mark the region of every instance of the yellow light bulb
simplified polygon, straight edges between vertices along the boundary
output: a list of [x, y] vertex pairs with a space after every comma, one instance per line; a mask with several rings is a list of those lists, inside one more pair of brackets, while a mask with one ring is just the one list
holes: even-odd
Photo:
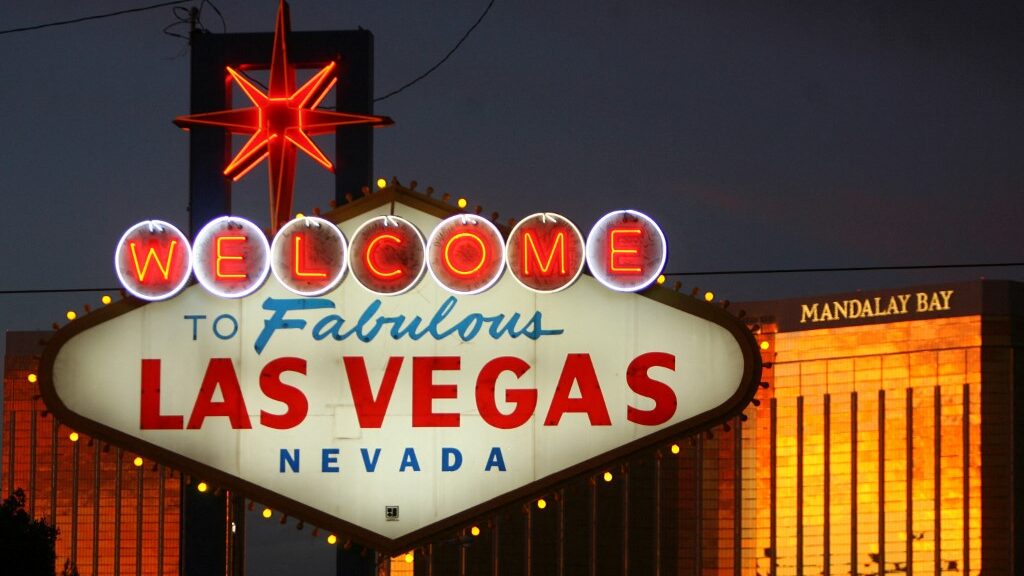
[[679, 454], [681, 449], [679, 445], [677, 444], [672, 444], [670, 449], [672, 454]]
[[305, 217], [306, 216], [302, 213], [297, 213], [295, 217], [297, 219], [301, 219]]
[[69, 440], [72, 442], [76, 442], [78, 441], [80, 437], [78, 433], [76, 432], [71, 432], [69, 435]]
[[381, 178], [377, 180], [377, 184], [378, 188], [382, 189], [386, 187], [387, 186], [387, 182], [385, 179]]
[[203, 493], [207, 492], [208, 488], [208, 487], [207, 483], [203, 482], [199, 482], [197, 486], [197, 490], [198, 492]]
[[470, 531], [471, 535], [475, 537], [479, 535], [481, 531], [479, 527], [477, 526], [472, 526]]
[[336, 535], [332, 534], [327, 537], [327, 543], [331, 545], [333, 545], [337, 543], [337, 539]]
[[262, 516], [266, 519], [270, 519], [272, 517], [273, 513], [271, 509], [269, 508], [265, 508], [262, 512]]
[[70, 310], [66, 312], [66, 317], [69, 321], [74, 320], [78, 317], [75, 311], [71, 310]]
[[32, 383], [36, 383], [38, 379], [36, 374], [32, 373], [33, 374], [29, 374], [27, 378], [28, 382]]
[[467, 200], [464, 198], [459, 198], [457, 202], [457, 204], [460, 209], [465, 209], [468, 204]]
[[404, 557], [404, 561], [409, 564], [412, 564], [414, 560], [414, 556], [412, 552], [407, 552]]
[[661, 285], [665, 283], [666, 281], [666, 275], [662, 274], [658, 276], [657, 280], [657, 284]]
[[714, 299], [714, 293], [710, 291], [706, 291], [704, 295], [704, 298], [706, 302], [712, 302]]
[[112, 302], [112, 298], [108, 295], [102, 295], [101, 300], [102, 304], [107, 305], [111, 303]]
[[536, 505], [538, 509], [545, 509], [547, 505], [547, 503], [545, 499], [541, 498], [542, 499], [538, 499]]
[[133, 461], [134, 466], [139, 467], [143, 466], [143, 459], [140, 457], [135, 457]]
[[605, 482], [610, 482], [613, 480], [613, 476], [612, 472], [608, 471], [607, 471], [603, 474], [603, 478]]
[[763, 350], [768, 350], [770, 346], [769, 342], [767, 341], [762, 341], [760, 344], [760, 348]]

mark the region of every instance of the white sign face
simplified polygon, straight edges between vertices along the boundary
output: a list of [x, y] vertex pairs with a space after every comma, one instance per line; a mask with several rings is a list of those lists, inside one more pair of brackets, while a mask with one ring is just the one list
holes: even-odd
[[[251, 295], [235, 299], [218, 298], [196, 284], [170, 300], [145, 304], [129, 301], [86, 316], [59, 332], [45, 355], [42, 376], [47, 403], [69, 424], [232, 488], [324, 527], [368, 541], [379, 549], [394, 551], [433, 532], [482, 514], [511, 492], [529, 499], [562, 478], [738, 413], [753, 394], [760, 368], [754, 342], [741, 323], [714, 306], [664, 290], [659, 298], [684, 303], [694, 314], [647, 296], [611, 291], [586, 274], [568, 289], [548, 294], [529, 291], [507, 273], [489, 290], [475, 295], [455, 295], [433, 282], [421, 282], [405, 294], [384, 297], [349, 281], [319, 297], [299, 297], [272, 279]], [[397, 203], [393, 213], [424, 230], [433, 229], [442, 218]], [[348, 238], [369, 217], [391, 212], [382, 206], [338, 225]], [[388, 508], [398, 506], [398, 519], [389, 517]]]

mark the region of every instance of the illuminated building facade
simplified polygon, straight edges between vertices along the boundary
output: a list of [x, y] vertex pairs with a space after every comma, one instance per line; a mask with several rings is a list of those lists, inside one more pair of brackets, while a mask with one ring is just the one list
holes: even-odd
[[58, 573], [67, 560], [83, 575], [172, 575], [179, 574], [180, 474], [122, 449], [78, 433], [62, 424], [46, 411], [34, 379], [45, 332], [18, 332], [7, 335], [4, 389], [4, 416], [2, 493], [5, 497], [18, 487], [26, 491], [26, 510], [34, 517], [41, 517], [60, 530], [56, 544]]
[[764, 386], [742, 416], [697, 437], [632, 458], [616, 468], [570, 484], [544, 497], [549, 506], [521, 505], [481, 521], [484, 529], [480, 537], [442, 540], [417, 552], [416, 574], [675, 574], [738, 575], [1024, 574], [1022, 531], [1021, 483], [1022, 413], [1017, 387], [1024, 374], [1024, 284], [986, 281], [970, 283], [730, 305], [738, 312], [741, 308], [762, 347]]
[[747, 421], [699, 442], [679, 464], [691, 473], [718, 479], [691, 484], [699, 522], [704, 522], [701, 544], [686, 561], [694, 572], [760, 574], [1016, 574], [1022, 567], [1013, 550], [1020, 537], [1011, 527], [1021, 507], [1012, 496], [1020, 478], [1013, 456], [1022, 441], [1013, 428], [1024, 321], [1024, 288], [1009, 282], [974, 283], [746, 304], [747, 312], [758, 330], [766, 366], [760, 404], [747, 409]]
[[[978, 282], [730, 305], [749, 323], [762, 347], [765, 386], [743, 416], [706, 433], [638, 455], [592, 477], [579, 478], [527, 502], [519, 502], [413, 551], [415, 574], [680, 574], [741, 575], [1024, 574], [1024, 541], [1022, 505], [1016, 494], [1024, 494], [1020, 395], [1015, 391], [1024, 370], [1024, 285], [1008, 282]], [[24, 487], [32, 515], [54, 519], [59, 528], [58, 567], [71, 558], [83, 574], [178, 574], [180, 476], [148, 461], [136, 468], [133, 454], [83, 436], [72, 443], [69, 430], [48, 415], [29, 376], [36, 367], [42, 333], [8, 335], [4, 398], [3, 491]], [[406, 572], [410, 567], [399, 558], [392, 573]]]

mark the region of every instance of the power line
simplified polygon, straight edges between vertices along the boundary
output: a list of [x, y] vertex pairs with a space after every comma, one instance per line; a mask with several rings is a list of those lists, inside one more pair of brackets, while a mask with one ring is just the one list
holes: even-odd
[[52, 289], [42, 289], [0, 290], [0, 295], [15, 295], [38, 294], [65, 293], [100, 292], [118, 292], [121, 288], [56, 288]]
[[688, 272], [665, 272], [664, 276], [703, 276], [777, 274], [806, 273], [824, 273], [847, 272], [881, 271], [921, 270], [976, 268], [1023, 267], [1024, 262], [1002, 262], [1000, 263], [969, 263], [947, 264], [917, 265], [887, 266], [836, 267], [814, 268], [770, 269], [698, 271]]
[[[877, 266], [775, 269], [728, 270], [682, 272], [665, 272], [664, 276], [703, 276], [726, 275], [763, 275], [805, 273], [826, 273], [882, 271], [923, 270], [978, 268], [1024, 267], [1024, 262], [1002, 262], [1000, 263], [968, 263], [894, 266]], [[30, 289], [0, 290], [0, 295], [15, 295], [61, 293], [102, 292], [118, 292], [120, 288], [105, 287], [107, 288], [78, 288]]]
[[374, 102], [382, 101], [401, 92], [425, 78], [442, 65], [457, 51], [464, 42], [483, 20], [494, 4], [496, 0], [491, 0], [486, 8], [476, 21], [466, 32], [449, 52], [438, 62], [419, 76], [400, 87], [380, 97], [374, 99]]
[[[196, 0], [171, 0], [150, 5], [72, 19], [22, 27], [0, 30], [0, 36], [14, 33], [30, 31], [102, 19], [126, 14], [146, 11], [164, 7], [194, 2]], [[396, 89], [380, 97], [374, 99], [374, 102], [379, 102], [398, 94], [427, 77], [450, 59], [480, 24], [494, 5], [496, 0], [491, 0], [478, 18], [443, 58], [420, 75]], [[223, 17], [219, 10], [211, 3], [204, 1], [200, 4], [200, 11], [203, 5], [209, 4], [222, 21], [222, 27], [226, 31]], [[183, 23], [179, 21], [167, 27], [169, 28]], [[166, 28], [164, 33], [170, 33]], [[177, 17], [181, 20], [181, 16]]]
[[97, 20], [125, 14], [146, 11], [158, 8], [191, 2], [195, 0], [173, 0], [146, 6], [127, 9], [113, 12], [82, 17], [68, 20], [52, 22], [37, 25], [1, 30], [0, 35], [4, 35], [13, 33], [37, 30], [46, 28], [66, 25], [88, 21]]

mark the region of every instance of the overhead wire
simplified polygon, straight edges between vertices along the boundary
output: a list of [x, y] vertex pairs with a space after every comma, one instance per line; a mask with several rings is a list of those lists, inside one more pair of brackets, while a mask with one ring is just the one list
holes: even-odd
[[[177, 20], [164, 27], [163, 31], [166, 35], [183, 39], [190, 42], [191, 40], [190, 34], [197, 31], [208, 32], [209, 30], [202, 21], [202, 16], [203, 10], [207, 5], [216, 13], [221, 23], [222, 34], [227, 32], [226, 20], [221, 12], [211, 0], [201, 0], [198, 6], [187, 8], [176, 6], [173, 8], [172, 13]], [[175, 30], [183, 26], [188, 26], [188, 35], [179, 32]]]
[[[178, 21], [165, 27], [164, 32], [169, 35], [184, 38], [188, 37], [173, 31], [174, 27], [187, 24], [193, 29], [208, 30], [201, 22], [202, 9], [208, 5], [217, 15], [221, 22], [222, 34], [227, 32], [226, 20], [220, 10], [209, 0], [201, 0], [199, 6], [187, 10], [179, 6], [196, 0], [171, 0], [150, 5], [49, 23], [0, 30], [0, 35], [29, 31], [102, 19], [121, 15], [146, 11], [169, 6], [175, 6], [174, 14]], [[715, 276], [825, 273], [943, 269], [1016, 267], [1024, 266], [1024, 262], [1001, 262], [997, 263], [975, 263], [887, 266], [828, 267], [814, 268], [723, 270], [665, 272], [664, 276]], [[396, 95], [426, 78], [450, 59], [482, 22], [497, 0], [490, 0], [482, 13], [450, 50], [439, 61], [415, 78], [380, 97], [374, 98], [375, 103]], [[5, 295], [111, 291], [117, 288], [67, 288], [55, 289], [0, 290], [0, 295]]]
[[[0, 30], [0, 35], [37, 30], [108, 18], [121, 15], [146, 11], [169, 6], [180, 8], [178, 5], [194, 2], [196, 0], [171, 0], [150, 5], [41, 24]], [[375, 98], [373, 102], [379, 102], [398, 94], [426, 78], [439, 68], [453, 56], [482, 22], [494, 5], [496, 0], [490, 0], [482, 13], [448, 52], [440, 60], [418, 76], [382, 96]], [[175, 10], [174, 14], [177, 20], [164, 28], [164, 33], [171, 36], [187, 39], [185, 35], [176, 31], [175, 28], [186, 24], [190, 26], [190, 30], [207, 30], [200, 21], [202, 8], [208, 5], [217, 15], [221, 21], [222, 33], [226, 33], [227, 29], [224, 17], [220, 10], [209, 0], [202, 0], [197, 8]]]
[[12, 28], [4, 30], [0, 30], [0, 35], [37, 30], [108, 18], [121, 15], [146, 11], [164, 7], [194, 2], [196, 0], [171, 0], [150, 5], [81, 17], [67, 20], [50, 22], [42, 24]]
[[467, 40], [470, 35], [479, 25], [490, 11], [496, 0], [491, 0], [485, 9], [474, 23], [465, 33], [448, 53], [439, 61], [417, 77], [398, 88], [387, 93], [380, 97], [374, 98], [374, 102], [379, 102], [398, 94], [415, 84], [424, 79], [446, 62], [461, 46]]
[[[788, 274], [823, 273], [858, 272], [949, 269], [982, 268], [1024, 267], [1024, 262], [1000, 262], [998, 263], [970, 263], [888, 266], [830, 267], [814, 268], [728, 270], [681, 272], [664, 272], [664, 276], [703, 276], [726, 275], [765, 275]], [[111, 287], [104, 288], [60, 288], [22, 289], [0, 290], [0, 295], [15, 295], [82, 292], [117, 292], [121, 288]]]
[[912, 265], [879, 266], [837, 267], [803, 268], [731, 270], [695, 271], [685, 272], [664, 272], [664, 276], [706, 276], [780, 274], [823, 273], [881, 271], [924, 270], [976, 268], [1024, 267], [1024, 262], [998, 262], [996, 263], [968, 263], [946, 264]]

